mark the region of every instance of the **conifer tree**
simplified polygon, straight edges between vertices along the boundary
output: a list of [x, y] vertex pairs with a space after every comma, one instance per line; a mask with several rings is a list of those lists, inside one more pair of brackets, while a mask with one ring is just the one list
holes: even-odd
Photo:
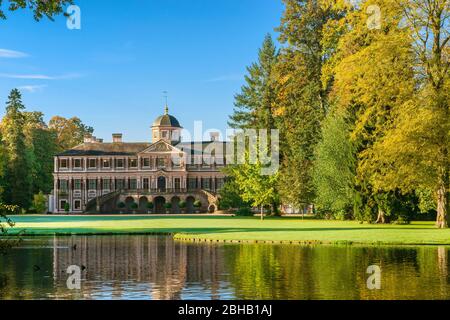
[[31, 163], [30, 154], [26, 144], [26, 139], [24, 131], [25, 125], [25, 118], [23, 111], [25, 107], [22, 103], [20, 90], [13, 89], [10, 94], [6, 106], [6, 114], [1, 123], [2, 135], [3, 142], [7, 153], [7, 162], [5, 176], [6, 186], [4, 192], [4, 198], [6, 203], [20, 206], [21, 208], [28, 209], [31, 202], [32, 181], [31, 172]]
[[265, 38], [261, 49], [259, 50], [258, 61], [247, 68], [248, 75], [245, 76], [246, 84], [241, 88], [241, 92], [235, 96], [235, 106], [234, 113], [230, 116], [229, 125], [233, 128], [246, 129], [250, 128], [255, 129], [273, 129], [275, 126], [273, 115], [273, 110], [275, 98], [274, 89], [272, 83], [272, 76], [275, 65], [277, 61], [277, 50], [272, 38], [269, 33]]

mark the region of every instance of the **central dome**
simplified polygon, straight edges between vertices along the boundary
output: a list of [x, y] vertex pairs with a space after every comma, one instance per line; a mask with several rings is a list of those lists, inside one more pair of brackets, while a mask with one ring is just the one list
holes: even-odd
[[154, 127], [170, 127], [181, 128], [179, 121], [173, 116], [168, 114], [168, 109], [166, 106], [165, 114], [160, 116], [154, 121], [153, 126]]

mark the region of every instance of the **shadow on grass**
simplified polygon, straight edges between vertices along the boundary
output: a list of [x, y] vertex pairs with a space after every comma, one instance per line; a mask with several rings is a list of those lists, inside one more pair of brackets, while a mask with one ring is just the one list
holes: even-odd
[[[10, 216], [14, 222], [28, 222], [32, 223], [39, 222], [87, 222], [110, 221], [125, 221], [148, 220], [166, 220], [170, 219], [183, 220], [218, 220], [233, 219], [232, 217], [224, 216], [186, 216], [176, 215], [172, 216], [168, 215], [164, 216], [140, 215], [111, 215], [99, 216], [101, 215], [91, 216], [88, 215], [84, 216], [61, 216], [63, 215], [53, 216], [54, 215], [42, 216], [23, 215], [19, 216]], [[241, 219], [256, 219], [253, 217], [234, 217]]]
[[[413, 229], [397, 228], [384, 228], [376, 227], [354, 228], [256, 228], [247, 228], [249, 227], [241, 228], [209, 227], [208, 228], [200, 227], [184, 227], [172, 228], [168, 227], [130, 228], [116, 229], [112, 230], [107, 228], [73, 228], [69, 227], [53, 228], [49, 228], [35, 227], [37, 228], [25, 229], [16, 228], [17, 232], [25, 231], [24, 236], [31, 235], [76, 234], [84, 235], [87, 234], [109, 235], [119, 234], [176, 234], [180, 233], [193, 234], [206, 234], [229, 233], [247, 233], [284, 232], [296, 232], [300, 233], [305, 232], [320, 232], [343, 233], [355, 231], [356, 232], [365, 231], [369, 232], [376, 231], [393, 230], [391, 231], [400, 230], [404, 231], [425, 230], [436, 231], [433, 229], [421, 229], [417, 228]], [[15, 231], [10, 234], [14, 235]]]

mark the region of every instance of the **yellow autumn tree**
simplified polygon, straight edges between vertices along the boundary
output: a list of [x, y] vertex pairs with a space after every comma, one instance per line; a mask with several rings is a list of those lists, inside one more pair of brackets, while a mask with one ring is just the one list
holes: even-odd
[[[449, 2], [444, 0], [405, 0], [397, 5], [402, 10], [404, 30], [408, 31], [411, 36], [410, 40], [414, 54], [414, 74], [416, 82], [413, 93], [409, 94], [410, 98], [393, 110], [391, 120], [383, 131], [383, 136], [376, 140], [372, 147], [365, 151], [364, 155], [367, 160], [361, 164], [361, 171], [371, 172], [370, 181], [375, 187], [387, 190], [399, 189], [406, 193], [421, 189], [431, 190], [435, 196], [437, 211], [437, 227], [445, 229], [448, 225], [447, 221], [449, 190], [449, 167], [450, 122], [449, 103], [450, 99], [449, 60]], [[393, 82], [386, 90], [393, 87], [399, 87], [403, 84]]]
[[372, 221], [374, 213], [378, 214], [377, 222], [385, 222], [386, 202], [388, 198], [386, 192], [390, 191], [374, 185], [371, 177], [377, 172], [377, 168], [366, 164], [371, 161], [372, 154], [371, 150], [374, 144], [384, 136], [393, 118], [393, 111], [410, 99], [414, 92], [415, 85], [413, 65], [414, 58], [410, 33], [408, 29], [400, 27], [403, 16], [403, 11], [397, 0], [369, 0], [363, 2], [346, 16], [348, 31], [340, 40], [336, 54], [330, 61], [333, 65], [329, 70], [333, 73], [327, 77], [334, 77], [334, 84], [329, 98], [335, 103], [337, 108], [353, 117], [354, 124], [351, 134], [351, 139], [357, 148], [357, 190], [363, 199], [362, 208], [357, 210], [356, 216], [362, 220]]

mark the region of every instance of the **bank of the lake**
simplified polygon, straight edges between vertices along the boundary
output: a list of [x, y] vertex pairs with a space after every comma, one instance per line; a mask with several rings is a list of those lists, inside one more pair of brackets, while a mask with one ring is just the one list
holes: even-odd
[[176, 239], [196, 241], [255, 242], [337, 244], [375, 244], [398, 245], [450, 245], [450, 229], [440, 230], [435, 228], [433, 222], [414, 222], [409, 225], [381, 225], [359, 224], [358, 222], [328, 221], [310, 219], [304, 220], [300, 218], [271, 218], [261, 221], [257, 217], [187, 216], [63, 216], [22, 215], [20, 216], [11, 216], [16, 225], [9, 233], [16, 234], [23, 231], [27, 235], [91, 235], [114, 234], [172, 234]]

